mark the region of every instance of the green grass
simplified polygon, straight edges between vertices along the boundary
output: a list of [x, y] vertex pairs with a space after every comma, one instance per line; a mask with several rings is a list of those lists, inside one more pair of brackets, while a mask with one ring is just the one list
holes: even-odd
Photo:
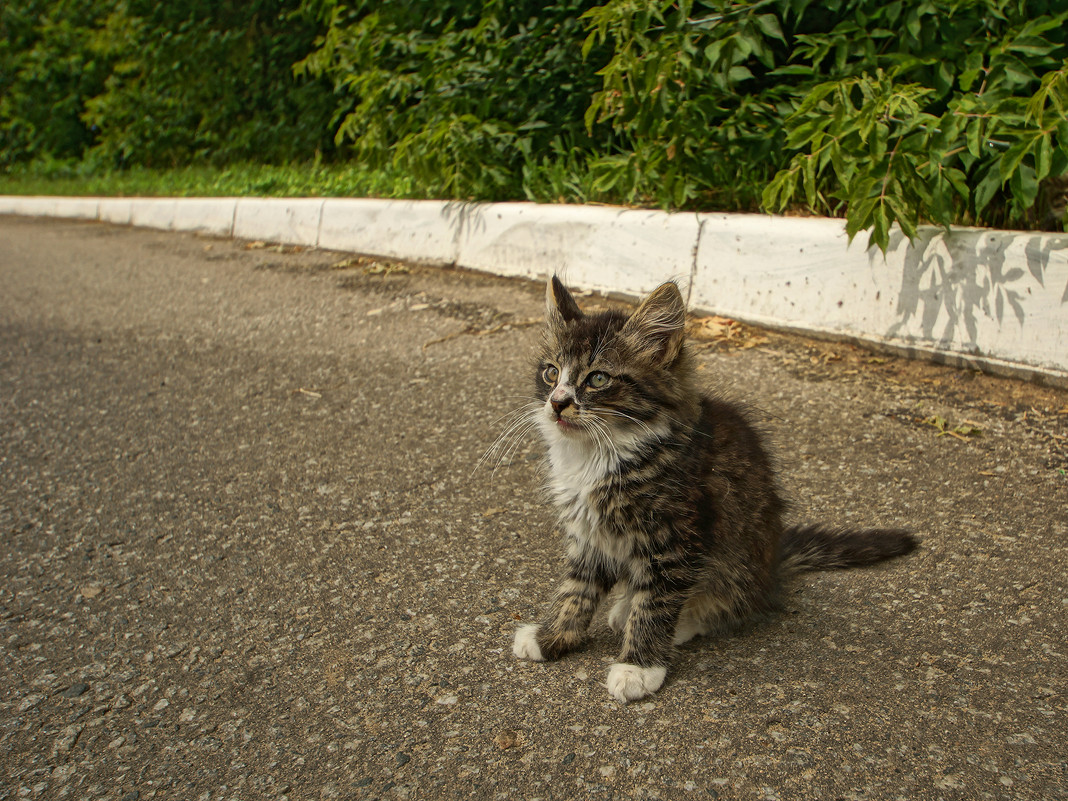
[[[44, 159], [0, 169], [0, 195], [87, 196], [118, 197], [219, 197], [242, 196], [273, 197], [360, 197], [402, 199], [456, 199], [396, 168], [373, 169], [353, 162], [312, 162], [300, 164], [272, 165], [246, 162], [220, 166], [201, 165], [159, 169], [133, 167], [123, 170], [103, 170], [84, 162]], [[650, 208], [662, 207], [655, 198], [622, 198], [617, 191], [598, 189], [598, 172], [581, 156], [571, 155], [557, 159], [544, 159], [524, 165], [520, 188], [513, 187], [514, 196], [507, 193], [490, 198], [464, 198], [478, 200], [619, 204]], [[707, 211], [754, 211], [757, 207], [751, 193], [745, 194], [729, 190], [693, 199], [687, 207]]]
[[121, 171], [100, 171], [72, 162], [41, 161], [0, 171], [0, 195], [103, 196], [123, 197], [144, 196], [197, 196], [202, 197], [255, 196], [297, 197], [306, 196], [355, 197], [421, 197], [411, 180], [387, 171], [373, 171], [357, 165], [316, 163], [287, 165], [235, 164], [222, 167], [194, 166], [166, 169], [133, 168]]
[[[246, 162], [220, 166], [198, 165], [160, 169], [133, 167], [123, 170], [102, 170], [83, 162], [44, 159], [0, 169], [0, 195], [94, 197], [338, 197], [456, 200], [435, 187], [422, 182], [395, 168], [374, 169], [352, 162], [312, 162], [300, 164], [272, 165]], [[598, 173], [579, 155], [525, 165], [520, 188], [494, 197], [469, 197], [464, 200], [614, 204], [643, 208], [664, 207], [654, 198], [622, 198], [617, 192], [598, 189]], [[704, 211], [755, 211], [757, 207], [751, 194], [726, 191], [693, 199], [686, 207]]]

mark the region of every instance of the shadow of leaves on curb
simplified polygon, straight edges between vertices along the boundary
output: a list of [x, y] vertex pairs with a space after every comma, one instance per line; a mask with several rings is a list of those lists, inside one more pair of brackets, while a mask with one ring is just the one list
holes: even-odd
[[[1018, 234], [990, 231], [957, 231], [947, 235], [942, 230], [928, 229], [920, 232], [911, 244], [900, 231], [892, 236], [889, 251], [906, 248], [902, 281], [897, 310], [898, 320], [888, 331], [889, 337], [907, 337], [908, 330], [918, 321], [921, 337], [951, 349], [959, 348], [966, 352], [978, 353], [978, 327], [981, 316], [995, 320], [1001, 327], [1010, 313], [1021, 327], [1029, 325], [1026, 306], [1032, 280], [1045, 288], [1053, 252], [1068, 249], [1068, 236], [1031, 236], [1025, 246], [1024, 266], [1015, 266], [1007, 257], [1007, 249]], [[1068, 303], [1068, 286], [1067, 282], [1060, 303]]]

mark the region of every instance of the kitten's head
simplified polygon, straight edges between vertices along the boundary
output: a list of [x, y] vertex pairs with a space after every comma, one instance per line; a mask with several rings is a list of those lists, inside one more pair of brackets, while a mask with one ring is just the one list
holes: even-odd
[[542, 403], [539, 421], [541, 430], [550, 441], [560, 438], [585, 438], [596, 443], [644, 442], [659, 438], [675, 423], [689, 417], [697, 400], [692, 387], [692, 368], [684, 340], [685, 303], [675, 283], [665, 283], [652, 292], [630, 316], [618, 311], [584, 314], [571, 294], [554, 275], [546, 289], [547, 321], [546, 334], [537, 358], [536, 395]]

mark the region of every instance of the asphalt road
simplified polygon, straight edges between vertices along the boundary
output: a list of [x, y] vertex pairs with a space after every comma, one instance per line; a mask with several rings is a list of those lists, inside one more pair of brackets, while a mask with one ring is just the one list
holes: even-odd
[[338, 265], [344, 256], [73, 222], [0, 219], [0, 799], [609, 799], [1047, 799], [1068, 797], [1068, 393], [729, 326], [701, 347], [700, 363], [710, 385], [750, 401], [773, 439], [795, 519], [910, 527], [923, 539], [918, 553], [873, 569], [808, 575], [790, 589], [784, 614], [733, 637], [688, 643], [659, 694], [626, 707], [611, 700], [601, 683], [617, 646], [600, 613], [589, 648], [554, 664], [518, 663], [510, 650], [515, 626], [538, 617], [560, 568], [558, 533], [538, 490], [536, 442], [520, 442], [502, 465], [478, 464], [529, 384], [527, 359], [542, 306], [540, 286], [459, 272], [362, 261]]

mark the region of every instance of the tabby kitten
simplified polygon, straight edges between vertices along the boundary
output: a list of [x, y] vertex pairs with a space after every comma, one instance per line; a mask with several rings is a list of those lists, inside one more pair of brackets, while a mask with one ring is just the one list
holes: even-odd
[[759, 436], [736, 405], [701, 394], [695, 386], [693, 362], [684, 341], [685, 304], [675, 283], [662, 284], [629, 316], [617, 311], [585, 315], [555, 275], [547, 286], [548, 329], [538, 358], [534, 420], [548, 447], [548, 483], [566, 533], [566, 574], [542, 623], [521, 626], [514, 637], [514, 656], [533, 661], [553, 660], [582, 644], [596, 607], [618, 583], [621, 589], [608, 617], [609, 627], [623, 635], [622, 649], [606, 680], [609, 693], [623, 703], [645, 697], [662, 686], [674, 646], [774, 608], [779, 581], [792, 570], [863, 565], [911, 551], [916, 541], [903, 531], [836, 529], [814, 526], [783, 528], [783, 507], [772, 466]]

